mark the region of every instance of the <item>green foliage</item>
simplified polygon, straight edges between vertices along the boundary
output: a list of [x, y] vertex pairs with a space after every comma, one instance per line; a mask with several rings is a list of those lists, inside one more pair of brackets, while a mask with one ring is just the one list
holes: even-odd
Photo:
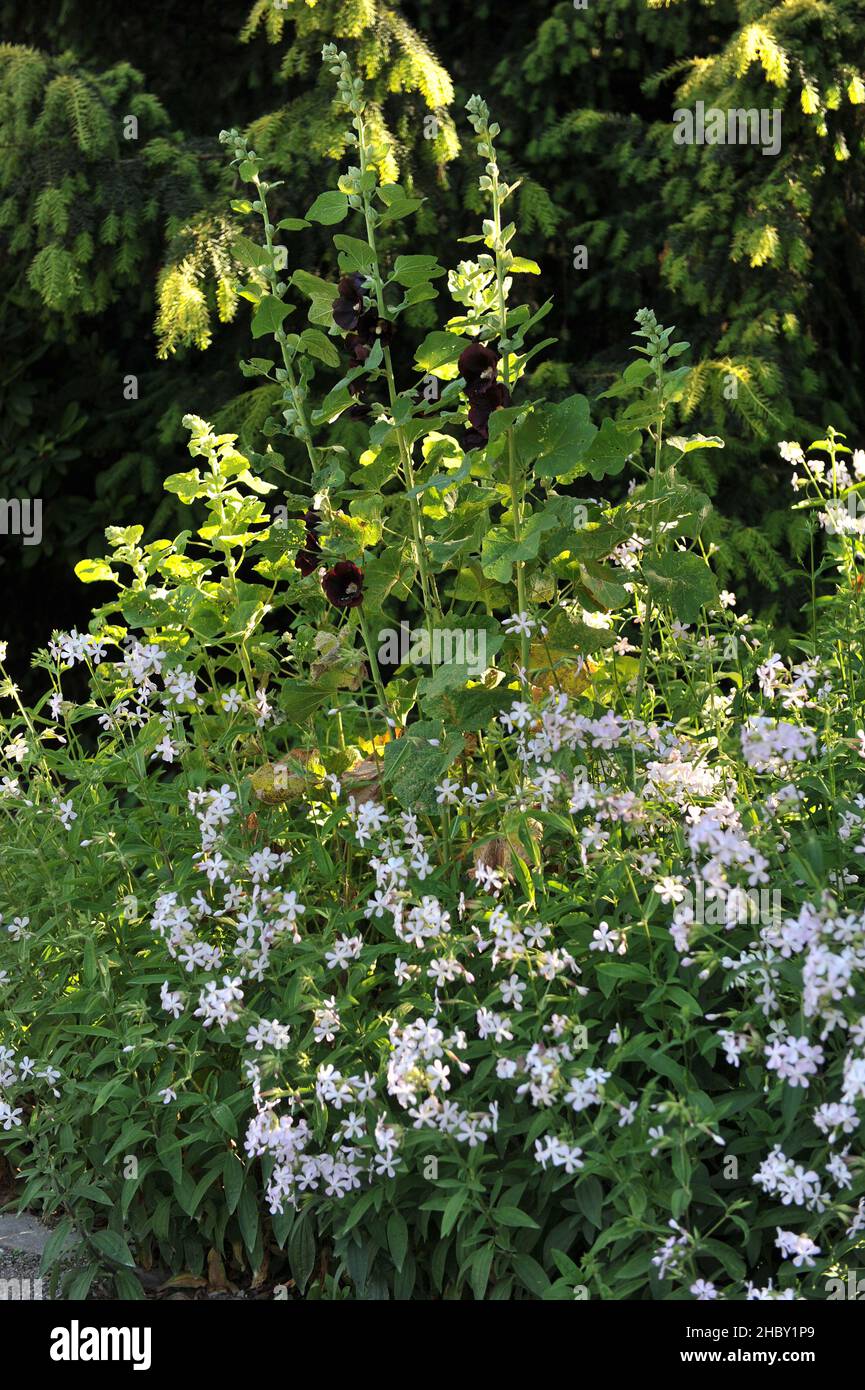
[[[239, 130], [221, 136], [249, 196], [233, 208], [263, 232], [234, 240], [256, 353], [242, 370], [265, 381], [260, 452], [187, 414], [191, 467], [163, 480], [186, 522], [172, 539], [148, 539], [142, 524], [107, 527], [107, 554], [78, 561], [78, 579], [102, 588], [87, 631], [58, 632], [34, 664], [47, 687], [27, 704], [3, 672], [0, 1012], [2, 1148], [22, 1178], [21, 1201], [61, 1217], [43, 1261], [53, 1273], [69, 1236], [84, 1257], [64, 1278], [72, 1298], [108, 1274], [120, 1298], [140, 1297], [135, 1264], [217, 1287], [279, 1268], [300, 1298], [559, 1300], [714, 1296], [817, 1297], [856, 1245], [863, 1180], [834, 1131], [853, 1129], [861, 1099], [861, 894], [844, 845], [862, 831], [863, 557], [857, 504], [865, 463], [832, 428], [808, 449], [783, 445], [813, 566], [795, 665], [715, 581], [705, 457], [724, 451], [719, 436], [684, 433], [688, 346], [648, 308], [637, 311], [633, 358], [593, 406], [579, 393], [548, 403], [529, 389], [548, 308], [515, 301], [513, 283], [539, 269], [516, 250], [516, 188], [499, 167], [499, 129], [480, 97], [469, 99], [485, 216], [455, 270], [401, 246], [418, 201], [388, 177], [379, 124], [345, 52], [326, 45], [351, 163], [299, 219], [272, 219], [273, 182]], [[408, 605], [424, 638], [483, 635], [481, 662], [383, 651]], [[310, 223], [333, 228], [339, 283], [285, 265], [277, 232], [315, 236]], [[785, 915], [739, 916], [754, 878], [782, 892]], [[446, 286], [453, 304], [419, 343], [411, 315]], [[615, 488], [627, 469], [629, 489], [606, 500], [575, 495], [587, 477]], [[347, 450], [339, 417], [354, 409], [363, 448]], [[735, 538], [773, 577], [771, 545]], [[682, 905], [689, 884], [706, 892], [710, 911]]]

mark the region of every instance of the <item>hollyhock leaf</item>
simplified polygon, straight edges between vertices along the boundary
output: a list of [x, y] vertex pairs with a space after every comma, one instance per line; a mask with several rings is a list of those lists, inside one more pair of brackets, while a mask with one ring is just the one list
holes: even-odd
[[189, 504], [204, 494], [203, 481], [198, 469], [181, 473], [173, 474], [166, 478], [163, 485], [166, 491], [175, 493], [183, 503]]
[[266, 247], [244, 236], [239, 236], [232, 244], [232, 252], [236, 260], [246, 267], [254, 268], [269, 263], [270, 258]]
[[524, 557], [519, 554], [520, 547], [516, 545], [512, 531], [502, 526], [492, 528], [484, 538], [481, 555], [482, 570], [486, 577], [505, 584], [510, 582], [512, 574], [514, 561]]
[[564, 477], [576, 471], [580, 459], [597, 434], [597, 427], [591, 422], [588, 399], [581, 395], [575, 395], [560, 403], [544, 405], [532, 411], [515, 435], [521, 458], [528, 464], [534, 459], [534, 471], [538, 478]]
[[332, 305], [338, 294], [337, 286], [315, 275], [303, 270], [294, 270], [291, 283], [312, 301], [308, 313], [308, 317], [311, 323], [318, 324], [328, 327], [332, 324]]
[[[430, 744], [427, 737], [418, 737], [414, 732], [387, 744], [384, 753], [384, 779], [401, 805], [407, 809], [431, 809], [436, 806], [436, 786], [462, 750], [463, 742], [461, 734], [451, 734], [439, 745]], [[430, 727], [431, 735], [441, 733], [437, 725], [421, 726], [415, 724], [414, 729]]]
[[310, 328], [302, 332], [300, 336], [300, 343], [311, 356], [315, 357], [333, 368], [339, 368], [341, 364], [340, 356], [335, 344], [330, 338], [319, 329]]
[[702, 558], [690, 552], [675, 551], [665, 555], [644, 558], [641, 571], [654, 601], [670, 608], [676, 618], [685, 623], [695, 622], [704, 606], [715, 600], [717, 589], [712, 571]]
[[472, 732], [485, 728], [494, 717], [513, 703], [513, 692], [506, 689], [489, 690], [479, 685], [460, 691], [459, 696], [450, 692], [444, 692], [429, 702], [427, 707], [430, 713], [441, 717], [449, 727], [459, 728], [463, 732]]
[[426, 281], [415, 285], [409, 289], [398, 307], [402, 309], [416, 304], [430, 301], [438, 297], [438, 291]]
[[426, 199], [408, 196], [400, 185], [396, 184], [381, 185], [376, 191], [378, 198], [385, 208], [379, 215], [379, 224], [383, 225], [406, 217], [417, 211]]
[[650, 362], [643, 357], [630, 363], [620, 378], [604, 391], [599, 394], [599, 399], [625, 397], [633, 394], [643, 383], [647, 377], [651, 375], [653, 370]]
[[368, 243], [360, 239], [346, 235], [339, 234], [333, 237], [333, 241], [339, 252], [339, 266], [342, 273], [364, 272], [375, 266], [375, 255]]
[[293, 306], [285, 303], [272, 295], [264, 295], [261, 300], [252, 318], [251, 330], [253, 338], [258, 338], [277, 332], [285, 318], [293, 311]]
[[581, 528], [572, 530], [565, 544], [571, 555], [581, 560], [594, 559], [602, 559], [610, 555], [615, 548], [622, 543], [630, 533], [629, 528], [622, 522], [607, 523], [601, 522], [591, 524]]
[[378, 611], [392, 591], [398, 585], [406, 586], [410, 584], [416, 568], [411, 544], [407, 541], [402, 546], [392, 545], [366, 562], [364, 570], [364, 601], [371, 611]]
[[581, 471], [587, 473], [597, 480], [609, 475], [615, 475], [622, 471], [628, 457], [639, 449], [641, 438], [639, 430], [621, 431], [612, 419], [608, 418], [603, 421], [600, 429], [592, 440], [587, 451], [581, 461]]
[[445, 270], [438, 262], [437, 257], [430, 255], [402, 255], [397, 257], [392, 274], [388, 283], [395, 281], [404, 286], [409, 288], [445, 274]]
[[283, 685], [280, 690], [278, 700], [279, 707], [289, 722], [301, 725], [305, 723], [314, 712], [330, 698], [330, 692], [322, 690], [308, 682], [296, 679]]
[[424, 698], [422, 708], [426, 708], [426, 700], [440, 696], [447, 691], [463, 690], [469, 681], [477, 677], [467, 663], [448, 663], [437, 667], [432, 675], [421, 678], [418, 685], [419, 694]]
[[576, 621], [560, 608], [548, 622], [548, 632], [546, 644], [552, 651], [554, 655], [560, 654], [572, 659], [575, 652], [582, 655], [593, 654], [613, 645], [615, 638], [610, 632]]
[[604, 609], [616, 609], [625, 605], [629, 600], [629, 594], [618, 578], [618, 573], [607, 568], [594, 559], [579, 563], [579, 573], [583, 588]]
[[81, 582], [88, 583], [107, 581], [116, 581], [117, 577], [106, 560], [96, 560], [86, 559], [78, 562], [75, 566], [74, 572]]
[[333, 190], [322, 193], [318, 196], [306, 214], [306, 220], [324, 225], [334, 225], [343, 221], [349, 209], [349, 202], [346, 194]]
[[266, 376], [273, 370], [274, 364], [272, 360], [260, 358], [251, 358], [247, 360], [242, 360], [239, 364], [242, 374], [247, 377], [258, 376]]
[[525, 407], [516, 407], [512, 406], [498, 408], [491, 413], [489, 420], [489, 442], [493, 443], [515, 425], [525, 411]]
[[644, 484], [634, 490], [628, 499], [627, 514], [634, 519], [635, 530], [641, 526], [651, 529], [653, 515], [657, 525], [663, 525], [667, 537], [686, 536], [695, 540], [712, 509], [712, 502], [705, 493], [680, 480], [669, 473], [662, 473], [658, 479], [653, 499], [651, 484]]
[[671, 436], [667, 438], [666, 443], [671, 447], [684, 453], [688, 453], [701, 448], [725, 448], [724, 440], [717, 436], [706, 436], [698, 434], [690, 437]]
[[417, 350], [415, 356], [415, 364], [419, 372], [431, 374], [443, 380], [455, 380], [459, 374], [456, 364], [466, 345], [466, 339], [457, 335], [441, 331], [430, 332]]

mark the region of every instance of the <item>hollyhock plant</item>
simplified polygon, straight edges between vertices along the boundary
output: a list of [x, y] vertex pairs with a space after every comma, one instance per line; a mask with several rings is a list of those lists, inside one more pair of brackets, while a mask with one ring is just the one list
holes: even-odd
[[[834, 429], [806, 449], [784, 442], [795, 477], [790, 499], [809, 535], [805, 622], [795, 641], [767, 628], [719, 584], [699, 452], [724, 441], [686, 432], [687, 346], [647, 308], [636, 312], [633, 357], [599, 399], [539, 400], [527, 371], [546, 309], [509, 299], [513, 282], [538, 268], [516, 252], [494, 122], [480, 97], [468, 101], [487, 206], [475, 258], [452, 269], [404, 250], [418, 198], [382, 177], [375, 114], [344, 53], [324, 53], [347, 120], [348, 167], [301, 218], [238, 131], [222, 136], [250, 199], [238, 199], [257, 352], [243, 370], [264, 378], [275, 401], [258, 450], [187, 415], [191, 466], [164, 481], [189, 521], [173, 538], [145, 539], [143, 525], [109, 527], [105, 556], [81, 560], [76, 573], [111, 596], [34, 658], [45, 691], [29, 706], [2, 670], [0, 761], [0, 1151], [14, 1172], [21, 1204], [55, 1220], [46, 1260], [76, 1300], [106, 1278], [123, 1299], [141, 1296], [140, 1271], [220, 1288], [279, 1280], [293, 1298], [710, 1301], [816, 1299], [856, 1258], [865, 1228], [865, 885], [864, 556], [859, 530], [839, 523], [859, 458]], [[278, 232], [302, 233], [310, 222], [336, 227], [331, 278], [285, 269]], [[445, 285], [440, 325], [410, 341], [416, 309], [430, 314]], [[366, 394], [377, 402], [362, 422], [348, 414]]]

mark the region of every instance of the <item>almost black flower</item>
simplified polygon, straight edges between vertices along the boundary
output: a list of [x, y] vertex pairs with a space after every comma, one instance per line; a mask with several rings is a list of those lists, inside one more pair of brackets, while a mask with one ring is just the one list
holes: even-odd
[[349, 384], [348, 388], [349, 392], [354, 398], [355, 403], [351, 405], [346, 413], [349, 418], [356, 419], [363, 419], [368, 417], [371, 413], [370, 406], [363, 400], [362, 393], [362, 386], [360, 381], [354, 381]]
[[345, 339], [345, 343], [349, 353], [351, 367], [361, 366], [368, 358], [372, 349], [371, 344], [360, 338], [357, 333], [349, 333]]
[[494, 410], [506, 407], [511, 404], [510, 394], [503, 383], [495, 382], [472, 399], [468, 414], [469, 427], [464, 436], [465, 448], [472, 449], [481, 447], [489, 441], [489, 419]]
[[361, 342], [370, 348], [379, 340], [384, 348], [390, 343], [393, 337], [394, 326], [391, 321], [380, 317], [375, 309], [371, 308], [365, 311], [359, 318], [356, 325], [356, 332]]
[[351, 561], [339, 561], [322, 576], [322, 588], [329, 601], [335, 606], [341, 609], [350, 609], [360, 605], [363, 597], [363, 572]]
[[332, 305], [332, 317], [337, 326], [345, 331], [354, 330], [364, 309], [364, 297], [362, 287], [362, 278], [358, 273], [342, 276], [339, 282], [339, 294]]
[[303, 547], [296, 555], [295, 564], [303, 577], [307, 577], [318, 567], [321, 548], [318, 532], [318, 515], [314, 509], [309, 509], [304, 518], [307, 530]]
[[495, 349], [473, 342], [463, 350], [458, 360], [458, 369], [466, 384], [466, 393], [471, 401], [485, 393], [496, 384], [499, 355]]

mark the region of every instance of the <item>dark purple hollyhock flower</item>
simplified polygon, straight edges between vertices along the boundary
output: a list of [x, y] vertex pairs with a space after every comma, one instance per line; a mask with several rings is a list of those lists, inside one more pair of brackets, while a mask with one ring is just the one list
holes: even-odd
[[489, 419], [494, 410], [508, 406], [511, 402], [510, 394], [502, 383], [497, 382], [472, 399], [468, 414], [469, 427], [466, 432], [464, 439], [465, 446], [470, 449], [481, 447], [489, 441]]
[[318, 516], [314, 509], [310, 509], [305, 515], [304, 519], [307, 530], [303, 547], [296, 555], [295, 564], [303, 577], [307, 577], [318, 567], [321, 548], [318, 532]]
[[351, 561], [339, 561], [325, 573], [321, 581], [323, 590], [329, 601], [335, 606], [341, 609], [350, 609], [360, 605], [363, 597], [363, 572]]
[[466, 393], [471, 398], [484, 393], [496, 384], [496, 378], [499, 355], [497, 351], [475, 341], [465, 348], [458, 359], [458, 369], [466, 384]]
[[349, 392], [355, 399], [355, 403], [351, 405], [346, 413], [349, 418], [356, 419], [363, 419], [368, 417], [371, 413], [370, 406], [363, 400], [362, 393], [362, 384], [358, 381], [352, 381], [348, 387]]
[[357, 333], [349, 333], [345, 339], [345, 343], [349, 353], [351, 367], [361, 366], [368, 358], [372, 349], [371, 345], [361, 339]]
[[383, 348], [391, 342], [393, 335], [393, 325], [391, 321], [381, 318], [373, 307], [363, 313], [359, 318], [356, 325], [356, 332], [361, 342], [370, 348], [374, 345], [376, 341], [381, 341]]
[[342, 276], [339, 282], [339, 294], [332, 305], [332, 317], [337, 326], [346, 332], [355, 329], [364, 306], [364, 298], [362, 288], [362, 278], [358, 273]]

